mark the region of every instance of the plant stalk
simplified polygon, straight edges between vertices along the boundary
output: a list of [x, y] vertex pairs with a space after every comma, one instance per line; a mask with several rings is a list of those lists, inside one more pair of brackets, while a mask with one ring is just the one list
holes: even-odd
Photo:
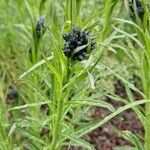
[[[146, 124], [145, 127], [145, 150], [150, 150], [150, 125], [148, 124]], [[150, 124], [150, 103], [146, 103], [145, 106], [145, 112], [146, 118]], [[148, 99], [150, 100], [150, 85], [148, 85], [147, 98]]]
[[[61, 132], [63, 117], [64, 101], [65, 100], [61, 97], [62, 93], [60, 92], [56, 93], [58, 92], [55, 93], [55, 98], [58, 100], [56, 104], [57, 108], [55, 113], [56, 115], [57, 113], [56, 118], [54, 121], [54, 129], [52, 142], [51, 146], [51, 150], [57, 150], [61, 149], [61, 144], [60, 146], [59, 140]], [[70, 69], [69, 67], [70, 61], [68, 58], [67, 62], [67, 66], [66, 75], [64, 76], [68, 77], [63, 80], [66, 81], [62, 84], [66, 84], [68, 82], [69, 78]], [[57, 85], [57, 80], [54, 80], [54, 84], [56, 84], [56, 86], [59, 86], [55, 88], [59, 89], [61, 92], [62, 90], [62, 85], [58, 84]]]
[[64, 100], [61, 96], [62, 94], [61, 90], [62, 92], [62, 83], [59, 83], [57, 79], [58, 78], [54, 78], [54, 96], [53, 94], [54, 98], [53, 96], [54, 100], [54, 107], [55, 107], [53, 111], [54, 114], [56, 114], [56, 117], [54, 118], [53, 127], [53, 135], [51, 147], [50, 149], [53, 150], [59, 150], [60, 148], [60, 143], [59, 143], [61, 131], [62, 126], [63, 110]]
[[63, 99], [60, 99], [59, 103], [58, 101], [58, 106], [56, 111], [58, 112], [56, 112], [57, 114], [55, 122], [55, 126], [53, 136], [51, 148], [51, 150], [58, 150], [58, 147], [61, 145], [58, 145], [60, 135], [62, 122], [63, 107], [64, 101], [63, 103]]
[[[148, 124], [146, 124], [145, 127], [145, 150], [150, 150], [150, 125]], [[148, 102], [145, 107], [147, 108], [145, 108], [146, 110], [146, 117], [149, 123], [150, 121], [150, 105]]]
[[[145, 65], [146, 63], [145, 67], [146, 65], [145, 69], [146, 67], [145, 71], [146, 69], [145, 74], [145, 82], [146, 80], [145, 85], [146, 85], [144, 90], [145, 96], [146, 94], [146, 99], [150, 100], [150, 75], [149, 77], [150, 73], [150, 57], [148, 53], [147, 56], [147, 61], [145, 57], [146, 62]], [[145, 150], [150, 150], [150, 125], [146, 123], [145, 126], [145, 144], [144, 146]], [[150, 123], [150, 103], [146, 103], [145, 106], [145, 115], [148, 122]]]

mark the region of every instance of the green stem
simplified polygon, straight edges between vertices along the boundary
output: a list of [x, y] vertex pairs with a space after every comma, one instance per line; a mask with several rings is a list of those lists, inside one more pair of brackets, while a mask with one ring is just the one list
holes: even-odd
[[58, 145], [60, 135], [62, 122], [63, 107], [64, 102], [63, 104], [63, 99], [60, 99], [59, 103], [58, 101], [57, 114], [55, 124], [55, 126], [53, 136], [52, 145], [51, 146], [51, 150], [58, 150], [58, 147], [61, 145]]
[[[150, 60], [149, 62], [150, 57], [148, 54], [146, 58], [145, 59], [145, 61], [147, 57], [147, 60], [145, 64], [146, 68], [145, 66], [146, 70], [145, 68], [145, 85], [144, 92], [146, 96], [146, 99], [150, 100], [150, 75], [149, 77], [150, 73]], [[145, 145], [145, 150], [150, 150], [150, 125], [146, 123], [145, 126], [145, 143], [144, 147]], [[146, 103], [145, 106], [145, 114], [146, 118], [150, 124], [150, 104], [148, 103]]]
[[[149, 124], [146, 124], [145, 127], [145, 150], [150, 150], [150, 128]], [[146, 111], [146, 117], [149, 123], [150, 121], [150, 105], [148, 102], [146, 105], [146, 109], [145, 107]]]
[[[150, 125], [148, 124], [146, 124], [145, 127], [145, 150], [150, 150]], [[146, 103], [145, 106], [145, 112], [146, 118], [150, 124], [150, 104], [148, 103]], [[150, 99], [150, 85], [148, 85], [147, 95], [147, 99]]]
[[[58, 92], [55, 92], [55, 98], [57, 101], [57, 103], [55, 105], [57, 106], [55, 114], [57, 114], [56, 117], [55, 121], [54, 119], [54, 125], [53, 123], [54, 128], [53, 137], [51, 146], [51, 150], [58, 150], [62, 147], [61, 146], [59, 142], [59, 140], [61, 132], [63, 117], [64, 102], [64, 98], [62, 96], [61, 98], [62, 92], [61, 93], [62, 89], [62, 85], [58, 84], [60, 83], [57, 84], [57, 80], [54, 79], [54, 84], [56, 84], [56, 87], [53, 89], [59, 89], [60, 92], [56, 91]], [[67, 63], [67, 70], [66, 70], [67, 72], [65, 80], [66, 80], [65, 83], [62, 84], [66, 84], [68, 82], [69, 78], [70, 69], [69, 67], [70, 61], [68, 58]]]
[[1, 124], [0, 122], [0, 132], [3, 139], [4, 140], [5, 140], [5, 136], [2, 125]]

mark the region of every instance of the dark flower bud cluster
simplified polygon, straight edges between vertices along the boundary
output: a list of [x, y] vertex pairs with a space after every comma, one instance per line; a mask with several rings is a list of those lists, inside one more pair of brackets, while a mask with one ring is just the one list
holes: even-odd
[[73, 58], [71, 59], [81, 61], [86, 57], [88, 48], [88, 43], [90, 43], [90, 51], [94, 49], [95, 47], [95, 45], [94, 38], [90, 38], [89, 33], [89, 32], [85, 30], [83, 31], [82, 32], [79, 28], [75, 27], [74, 27], [72, 31], [70, 33], [66, 34], [63, 35], [63, 39], [65, 40], [64, 48], [63, 51], [66, 57]]
[[131, 15], [130, 13], [131, 17], [131, 18], [135, 19], [136, 18], [135, 16], [135, 12], [137, 9], [137, 14], [141, 20], [143, 17], [145, 12], [141, 2], [139, 1], [141, 0], [128, 0], [128, 3], [130, 11]]
[[19, 98], [19, 94], [18, 90], [14, 89], [11, 89], [8, 93], [6, 99], [6, 103], [9, 104], [14, 104], [17, 99]]
[[36, 34], [37, 38], [40, 38], [43, 33], [42, 34], [44, 27], [45, 17], [39, 17], [39, 18], [36, 24]]

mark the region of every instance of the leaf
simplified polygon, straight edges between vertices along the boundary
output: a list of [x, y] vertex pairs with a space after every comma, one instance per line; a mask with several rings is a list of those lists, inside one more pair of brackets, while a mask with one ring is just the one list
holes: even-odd
[[80, 12], [82, 5], [82, 1], [84, 0], [76, 0], [77, 10], [77, 15], [81, 14], [80, 13]]
[[118, 31], [118, 32], [123, 34], [127, 36], [137, 43], [141, 48], [142, 49], [144, 49], [144, 47], [142, 43], [136, 38], [135, 37], [133, 34], [130, 34], [124, 31], [113, 26], [114, 29]]
[[144, 97], [146, 96], [132, 84], [130, 83], [122, 77], [114, 72], [113, 70], [108, 67], [104, 65], [103, 66], [105, 67], [113, 74], [125, 84], [130, 88], [135, 91], [139, 93]]
[[102, 101], [98, 100], [93, 100], [92, 98], [88, 98], [86, 99], [73, 99], [69, 102], [67, 104], [71, 105], [69, 104], [76, 105], [81, 105], [79, 106], [83, 105], [96, 106], [106, 108], [112, 112], [116, 111], [115, 110], [114, 107], [110, 104], [101, 100]]
[[15, 110], [24, 109], [29, 107], [33, 107], [40, 106], [45, 104], [52, 103], [51, 101], [44, 101], [46, 102], [41, 102], [28, 104], [23, 105], [14, 107], [9, 109], [9, 111]]
[[[42, 60], [40, 61], [34, 65], [27, 71], [22, 74], [18, 79], [19, 81], [21, 79], [33, 71], [40, 66], [46, 63], [46, 61], [44, 60]], [[53, 59], [53, 55], [49, 57], [48, 56], [47, 61]]]
[[139, 30], [144, 37], [144, 35], [143, 30], [136, 24], [133, 22], [129, 20], [121, 19], [117, 18], [113, 18], [114, 20], [119, 21], [123, 23], [129, 24], [133, 26]]
[[8, 136], [11, 136], [14, 132], [17, 126], [17, 123], [14, 123], [11, 127], [9, 131]]
[[140, 66], [140, 61], [137, 60], [139, 60], [137, 56], [137, 52], [135, 52], [135, 49], [132, 49], [126, 46], [123, 46], [125, 47], [118, 45], [120, 44], [111, 44], [109, 45], [115, 48], [118, 48], [124, 51], [125, 53], [129, 58], [135, 65], [138, 69]]
[[91, 85], [91, 89], [95, 89], [95, 82], [94, 78], [92, 74], [88, 72], [89, 78]]
[[75, 26], [77, 23], [77, 5], [76, 0], [69, 0], [72, 2], [71, 5], [71, 10], [72, 18], [72, 22]]
[[129, 131], [122, 131], [121, 133], [122, 137], [123, 137], [132, 143], [136, 146], [136, 150], [144, 150], [144, 149], [140, 140], [136, 135]]
[[[19, 32], [19, 36], [21, 36], [21, 38], [22, 38], [29, 42], [31, 41], [31, 35], [28, 31], [25, 25], [23, 24], [14, 24], [14, 26], [17, 30]], [[21, 33], [22, 33], [22, 34], [21, 35]]]
[[44, 145], [47, 145], [47, 143], [43, 142], [45, 141], [37, 137], [29, 132], [27, 132], [23, 130], [21, 130], [22, 134], [26, 136], [30, 139], [34, 141], [34, 143], [37, 143], [35, 142], [40, 143]]
[[41, 16], [42, 13], [43, 8], [44, 10], [44, 6], [47, 0], [41, 0], [39, 8], [39, 13]]
[[97, 121], [86, 124], [81, 127], [77, 128], [75, 134], [74, 132], [75, 136], [80, 137], [92, 131], [97, 128], [106, 123], [113, 118], [126, 110], [127, 110], [136, 106], [147, 103], [150, 103], [150, 100], [141, 100], [133, 102], [132, 102], [124, 106], [119, 108], [114, 112], [104, 118], [104, 119]]
[[75, 146], [79, 146], [87, 149], [88, 150], [95, 150], [94, 146], [82, 139], [78, 138], [72, 138], [74, 139], [69, 139], [71, 140], [70, 143], [64, 145]]
[[27, 11], [31, 20], [33, 26], [34, 22], [34, 17], [32, 9], [28, 1], [29, 0], [24, 0], [26, 8], [27, 8]]
[[50, 71], [54, 74], [58, 81], [61, 86], [62, 83], [62, 79], [60, 75], [54, 67], [49, 63], [47, 59], [45, 59], [45, 61]]
[[[136, 112], [137, 115], [137, 114], [142, 124], [143, 123], [144, 126], [145, 121], [148, 124], [150, 125], [150, 123], [148, 121], [145, 116], [142, 113], [138, 107], [139, 106], [131, 108]], [[125, 104], [131, 103], [124, 99], [120, 97], [119, 96], [111, 93], [112, 95], [108, 95], [108, 94], [105, 95], [108, 97], [114, 100], [122, 102]], [[114, 95], [112, 96], [112, 95]]]
[[103, 28], [102, 39], [105, 39], [107, 35], [111, 30], [111, 22], [110, 21], [112, 12], [115, 5], [116, 1], [115, 2], [112, 0], [108, 0], [104, 1], [105, 5], [103, 13]]
[[113, 150], [138, 150], [136, 148], [127, 146], [119, 146], [121, 147], [117, 146], [119, 147], [114, 147]]
[[74, 50], [72, 55], [73, 55], [78, 52], [87, 47], [87, 43], [86, 45], [81, 45], [83, 46], [78, 47]]
[[45, 119], [41, 126], [42, 127], [43, 127], [53, 119], [56, 115], [55, 113], [54, 115], [50, 115], [49, 117]]

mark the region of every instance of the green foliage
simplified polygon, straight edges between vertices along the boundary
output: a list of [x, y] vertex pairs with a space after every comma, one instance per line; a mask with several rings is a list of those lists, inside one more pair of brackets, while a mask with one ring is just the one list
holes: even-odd
[[[150, 35], [150, 15], [147, 1], [142, 0], [142, 5], [145, 11], [144, 19], [139, 21], [137, 16], [136, 21], [129, 18], [124, 6], [124, 2], [116, 0], [95, 0], [91, 1], [81, 0], [14, 0], [1, 0], [0, 5], [0, 10], [1, 14], [0, 21], [0, 53], [0, 145], [0, 149], [7, 150], [28, 148], [31, 149], [59, 150], [66, 146], [77, 146], [82, 147], [88, 150], [95, 150], [94, 146], [87, 142], [84, 138], [85, 135], [109, 121], [126, 110], [131, 109], [137, 114], [145, 130], [145, 147], [142, 146], [139, 136], [127, 131], [115, 131], [122, 135], [125, 139], [130, 141], [136, 147], [118, 147], [113, 149], [120, 150], [127, 149], [150, 150], [150, 103]], [[82, 61], [76, 61], [66, 57], [63, 52], [64, 42], [62, 35], [71, 31], [75, 26], [88, 31], [93, 35], [96, 42], [96, 48]], [[98, 107], [108, 109], [111, 113], [101, 120], [94, 121], [88, 116], [92, 107]], [[128, 99], [124, 99], [114, 93], [112, 87], [116, 78], [122, 81], [125, 86]], [[19, 89], [20, 96], [17, 102], [11, 105], [6, 104], [8, 89], [16, 87]], [[133, 73], [137, 73], [142, 83], [141, 87], [137, 87], [128, 80]], [[110, 103], [105, 101], [106, 96], [115, 101], [121, 102], [124, 105], [116, 110]], [[40, 16], [44, 17], [44, 25], [39, 27], [40, 36], [37, 36], [37, 24]], [[143, 99], [136, 101], [133, 96], [132, 91], [136, 92], [143, 96]], [[145, 104], [145, 108], [141, 109], [141, 104]], [[88, 45], [90, 48], [91, 42], [89, 39]], [[125, 0], [126, 6], [128, 9], [127, 0]], [[80, 51], [83, 47], [76, 48]]]

